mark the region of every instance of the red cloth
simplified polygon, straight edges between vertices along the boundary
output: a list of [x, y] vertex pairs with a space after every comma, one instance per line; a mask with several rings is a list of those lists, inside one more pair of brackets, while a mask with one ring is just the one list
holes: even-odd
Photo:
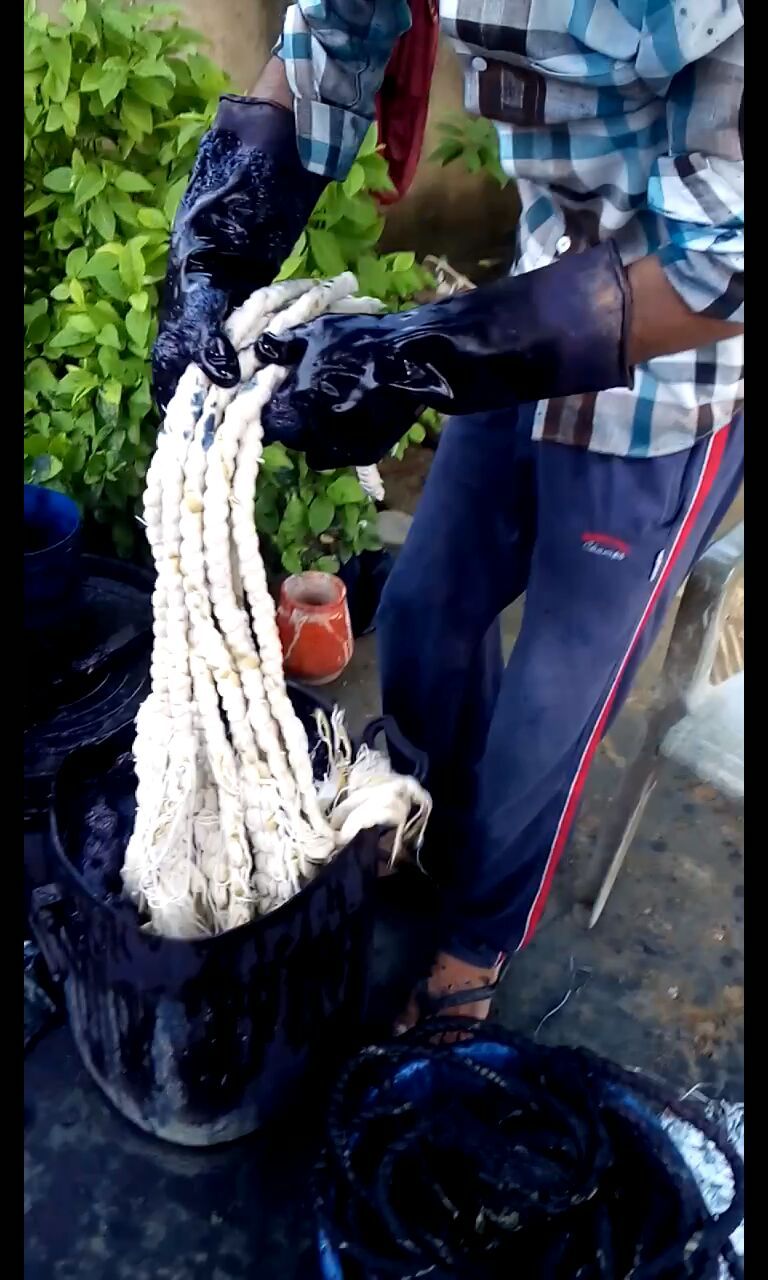
[[379, 138], [396, 192], [380, 193], [378, 198], [382, 204], [390, 204], [403, 197], [410, 186], [416, 171], [421, 153], [427, 117], [430, 87], [438, 48], [439, 25], [437, 0], [409, 0], [412, 18], [411, 28], [398, 40], [387, 68], [376, 102]]

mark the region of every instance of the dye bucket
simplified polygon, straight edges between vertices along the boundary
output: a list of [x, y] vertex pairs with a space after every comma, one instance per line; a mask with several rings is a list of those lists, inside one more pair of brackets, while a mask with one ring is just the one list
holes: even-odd
[[[131, 757], [132, 727], [100, 745], [78, 751], [65, 762], [56, 779], [51, 814], [51, 881], [33, 892], [31, 924], [50, 969], [62, 985], [72, 1034], [85, 1067], [115, 1107], [135, 1125], [165, 1140], [187, 1146], [206, 1146], [240, 1139], [280, 1113], [302, 1086], [316, 1090], [320, 1076], [359, 1040], [368, 993], [378, 841], [376, 831], [363, 832], [284, 906], [225, 934], [194, 941], [162, 938], [143, 931], [133, 906], [120, 898], [119, 866], [135, 819], [135, 780]], [[292, 702], [311, 736], [313, 712], [321, 703], [305, 690], [291, 689]], [[320, 743], [313, 759], [319, 773], [325, 769]], [[91, 856], [96, 842], [101, 863]]]
[[[732, 1142], [702, 1108], [655, 1081], [576, 1048], [540, 1045], [491, 1024], [447, 1017], [426, 1021], [393, 1042], [370, 1046], [345, 1065], [329, 1098], [324, 1151], [316, 1171], [317, 1257], [319, 1280], [446, 1280], [571, 1279], [625, 1276], [714, 1280], [743, 1274], [730, 1238], [743, 1219], [743, 1162]], [[696, 1175], [661, 1118], [675, 1117], [688, 1132], [688, 1150], [699, 1155]], [[707, 1204], [698, 1180], [705, 1172], [718, 1210]], [[463, 1039], [455, 1039], [458, 1020]]]
[[70, 625], [79, 603], [81, 522], [79, 511], [75, 503], [65, 495], [41, 486], [24, 485], [24, 623], [27, 634], [55, 630]]

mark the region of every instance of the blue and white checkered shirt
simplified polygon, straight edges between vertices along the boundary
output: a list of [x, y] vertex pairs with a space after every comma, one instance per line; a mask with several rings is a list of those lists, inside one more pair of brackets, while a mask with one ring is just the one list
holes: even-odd
[[[496, 122], [503, 168], [516, 181], [522, 205], [514, 272], [525, 272], [553, 262], [562, 254], [613, 237], [626, 264], [656, 253], [671, 284], [694, 312], [734, 322], [743, 322], [743, 0], [440, 0], [441, 25], [464, 62], [466, 108]], [[288, 8], [279, 49], [294, 94], [299, 148], [306, 168], [338, 178], [345, 176], [374, 115], [375, 97], [396, 39], [410, 24], [407, 0], [299, 0]], [[735, 337], [704, 348], [655, 359], [637, 368], [634, 387], [539, 403], [533, 437], [579, 445], [604, 453], [644, 457], [676, 452], [729, 423], [743, 405], [743, 338]]]

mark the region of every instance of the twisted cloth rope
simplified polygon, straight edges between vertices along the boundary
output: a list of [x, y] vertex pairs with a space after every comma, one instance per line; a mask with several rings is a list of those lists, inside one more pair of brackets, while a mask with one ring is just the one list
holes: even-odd
[[[430, 809], [430, 799], [414, 780], [393, 773], [384, 757], [363, 747], [354, 761], [340, 715], [317, 730], [329, 753], [328, 775], [316, 786], [307, 735], [287, 695], [280, 642], [254, 520], [254, 493], [262, 452], [261, 412], [286, 374], [281, 368], [259, 366], [252, 347], [265, 329], [280, 332], [328, 312], [372, 312], [381, 308], [375, 300], [356, 298], [356, 277], [345, 274], [329, 282], [289, 281], [256, 291], [231, 317], [226, 330], [239, 356], [242, 380], [234, 390], [218, 388], [194, 364], [187, 367], [169, 407], [148, 474], [144, 502], [146, 532], [156, 564], [151, 692], [139, 711], [134, 751], [137, 786], [136, 821], [123, 866], [124, 889], [149, 916], [149, 928], [166, 936], [195, 937], [235, 928], [287, 901], [316, 870], [364, 828], [382, 826], [396, 829], [395, 854], [404, 840], [420, 841]], [[379, 482], [375, 467], [361, 477], [370, 490]]]
[[[455, 1042], [456, 1018], [425, 1022], [396, 1042], [368, 1048], [350, 1062], [337, 1083], [328, 1113], [326, 1149], [317, 1176], [320, 1271], [325, 1280], [507, 1280], [674, 1280], [740, 1277], [743, 1269], [729, 1238], [743, 1220], [743, 1165], [732, 1143], [698, 1106], [679, 1101], [648, 1077], [625, 1070], [584, 1050], [542, 1046], [489, 1024], [465, 1022], [464, 1040]], [[668, 1112], [712, 1143], [731, 1172], [732, 1202], [719, 1216], [711, 1215], [693, 1174], [659, 1120]]]

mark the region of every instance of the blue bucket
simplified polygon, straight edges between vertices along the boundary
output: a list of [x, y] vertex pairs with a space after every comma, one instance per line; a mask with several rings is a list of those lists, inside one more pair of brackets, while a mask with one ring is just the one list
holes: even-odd
[[36, 485], [24, 485], [24, 622], [26, 631], [40, 632], [59, 629], [71, 622], [79, 600], [80, 571], [81, 518], [76, 504], [63, 494]]

